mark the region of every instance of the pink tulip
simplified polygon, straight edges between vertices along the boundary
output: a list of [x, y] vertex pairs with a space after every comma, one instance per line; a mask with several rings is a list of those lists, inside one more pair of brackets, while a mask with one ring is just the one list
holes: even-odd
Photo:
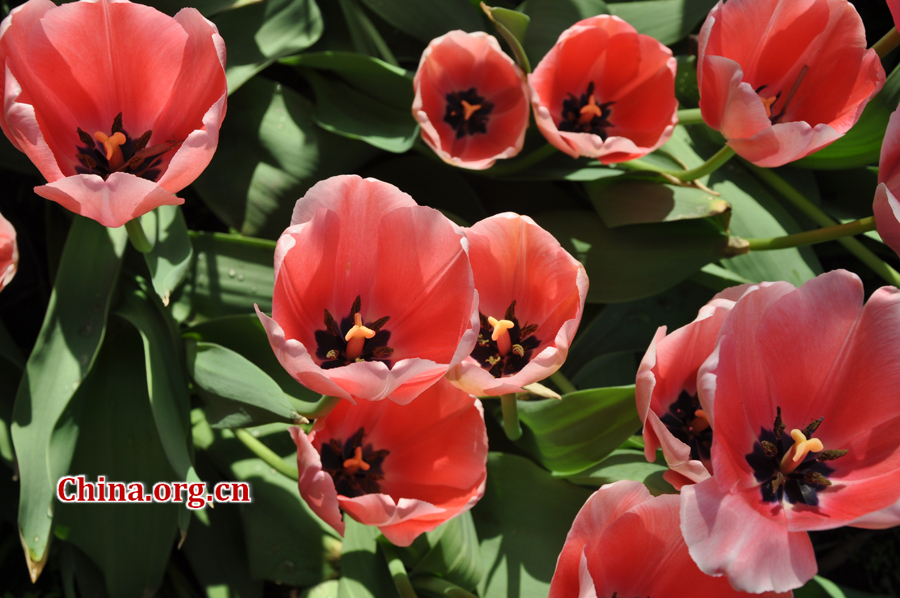
[[2, 291], [12, 280], [16, 273], [19, 259], [18, 249], [16, 239], [16, 232], [11, 223], [0, 214], [0, 291]]
[[670, 138], [677, 122], [677, 102], [674, 91], [676, 64], [671, 51], [650, 36], [638, 34], [633, 27], [618, 17], [601, 15], [580, 21], [562, 33], [558, 41], [528, 77], [532, 92], [531, 99], [538, 128], [553, 146], [574, 158], [581, 156], [599, 159], [604, 164], [617, 163], [640, 157], [659, 148]]
[[[665, 495], [653, 498], [642, 483], [631, 481], [620, 481], [602, 487], [589, 498], [576, 517], [559, 558], [551, 583], [549, 598], [641, 598], [645, 597], [686, 598], [705, 596], [720, 598], [735, 598], [743, 595], [730, 587], [725, 579], [708, 576], [702, 573], [692, 561], [679, 529], [679, 496]], [[767, 593], [766, 598], [792, 595]]]
[[900, 20], [900, 0], [887, 0], [887, 4], [891, 13], [895, 26]]
[[759, 166], [776, 167], [809, 155], [840, 138], [857, 122], [866, 104], [881, 89], [886, 75], [875, 52], [867, 49], [864, 26], [854, 7], [846, 0], [730, 0], [716, 4], [700, 31], [698, 67], [701, 112], [706, 124], [722, 133], [736, 153]]
[[349, 399], [381, 400], [386, 398], [407, 404], [471, 352], [477, 338], [478, 308], [463, 233], [437, 210], [417, 205], [411, 197], [389, 184], [356, 176], [336, 176], [316, 184], [296, 203], [291, 223], [279, 239], [275, 252], [275, 281], [272, 319], [256, 309], [275, 353], [283, 367], [303, 385], [319, 393]]
[[482, 497], [485, 487], [488, 444], [482, 409], [478, 400], [442, 380], [423, 393], [417, 401], [403, 407], [391, 401], [361, 402], [354, 406], [343, 400], [325, 419], [318, 420], [309, 435], [295, 427], [290, 432], [298, 448], [299, 492], [315, 513], [342, 535], [344, 531], [343, 513], [361, 523], [376, 526], [394, 545], [407, 546], [421, 533], [430, 531], [451, 518], [469, 509]]
[[480, 221], [466, 231], [469, 247], [469, 257], [479, 298], [480, 329], [477, 343], [469, 356], [449, 371], [448, 379], [467, 392], [481, 396], [523, 392], [523, 386], [542, 380], [559, 369], [565, 359], [581, 318], [588, 288], [588, 280], [584, 267], [560, 246], [557, 240], [528, 217], [510, 213], [503, 213]]
[[491, 167], [496, 160], [513, 157], [521, 151], [529, 118], [527, 85], [523, 73], [501, 49], [495, 38], [483, 32], [468, 33], [456, 30], [432, 40], [422, 55], [414, 80], [415, 97], [411, 112], [421, 127], [422, 140], [444, 161], [459, 167], [482, 170]]
[[878, 232], [884, 242], [896, 252], [900, 254], [900, 203], [897, 198], [900, 193], [900, 112], [896, 111], [891, 115], [882, 145], [878, 175], [878, 184], [873, 205], [873, 210]]
[[4, 94], [0, 125], [15, 147], [27, 154], [49, 183], [35, 188], [37, 194], [109, 227], [117, 227], [161, 205], [183, 204], [174, 194], [192, 182], [208, 164], [217, 146], [219, 128], [226, 111], [225, 47], [214, 25], [188, 7], [172, 18], [150, 7], [121, 0], [80, 1], [56, 6], [48, 0], [30, 0], [12, 11], [0, 26], [0, 61], [6, 66], [0, 73]]
[[900, 384], [900, 290], [883, 286], [863, 305], [863, 285], [856, 276], [843, 270], [821, 275], [798, 288], [780, 281], [745, 295], [731, 310], [720, 330], [716, 350], [700, 369], [698, 385], [714, 391], [712, 421], [715, 434], [711, 455], [714, 477], [682, 488], [681, 527], [691, 555], [701, 570], [710, 575], [726, 575], [734, 588], [749, 592], [782, 591], [801, 586], [816, 573], [816, 561], [807, 531], [836, 528], [887, 508], [900, 500], [900, 400], [896, 391]]

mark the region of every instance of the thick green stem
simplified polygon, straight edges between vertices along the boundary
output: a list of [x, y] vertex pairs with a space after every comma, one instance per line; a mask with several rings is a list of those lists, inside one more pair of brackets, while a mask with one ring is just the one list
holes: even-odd
[[305, 402], [297, 400], [292, 400], [291, 402], [298, 414], [311, 420], [326, 417], [342, 399], [340, 397], [323, 395], [320, 400], [314, 403]]
[[513, 392], [512, 394], [505, 394], [501, 396], [501, 402], [504, 432], [509, 439], [514, 441], [519, 439], [522, 435], [522, 431], [518, 416], [517, 397]]
[[557, 371], [550, 375], [550, 379], [560, 390], [564, 395], [572, 392], [576, 392], [578, 389], [561, 371]]
[[450, 598], [477, 598], [474, 594], [450, 582], [440, 578], [431, 576], [417, 576], [412, 579], [413, 586], [419, 589]]
[[406, 571], [405, 567], [397, 552], [396, 547], [386, 540], [379, 539], [378, 545], [385, 557], [393, 581], [400, 597], [401, 598], [418, 598], [416, 593]]
[[704, 124], [704, 121], [701, 114], [700, 108], [694, 108], [692, 109], [685, 109], [679, 110], [677, 114], [678, 118], [679, 124], [684, 125]]
[[880, 58], [883, 58], [900, 44], [900, 35], [895, 26], [877, 42], [873, 44], [872, 48]]
[[298, 469], [287, 464], [282, 458], [256, 438], [251, 433], [244, 429], [236, 429], [232, 432], [244, 445], [271, 467], [283, 475], [292, 480], [297, 481], [299, 477]]
[[494, 176], [505, 176], [517, 173], [525, 169], [530, 167], [552, 155], [556, 152], [556, 148], [550, 144], [547, 144], [525, 156], [515, 160], [496, 165], [485, 172]]
[[671, 171], [667, 173], [682, 181], [689, 182], [703, 177], [717, 170], [735, 155], [735, 151], [729, 146], [725, 145], [715, 154], [703, 164], [693, 169], [682, 171]]
[[153, 247], [146, 235], [141, 224], [141, 219], [138, 217], [129, 221], [124, 225], [132, 244], [136, 250], [142, 253], [146, 253], [151, 251]]
[[[835, 227], [838, 223], [776, 173], [769, 169], [758, 167], [744, 160], [744, 165], [759, 178], [768, 184], [798, 209], [822, 227]], [[851, 253], [891, 285], [900, 287], [900, 274], [866, 247], [858, 240], [850, 237], [836, 239]]]
[[814, 244], [839, 239], [844, 237], [856, 235], [875, 230], [875, 220], [873, 216], [848, 223], [780, 237], [771, 238], [745, 239], [748, 243], [751, 251], [784, 249]]

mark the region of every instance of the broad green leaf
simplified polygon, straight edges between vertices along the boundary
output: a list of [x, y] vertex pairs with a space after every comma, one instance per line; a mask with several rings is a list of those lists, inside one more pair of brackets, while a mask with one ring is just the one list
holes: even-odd
[[715, 292], [719, 292], [727, 288], [748, 283], [752, 283], [752, 281], [741, 276], [716, 264], [708, 264], [702, 268], [700, 272], [691, 277], [691, 280], [707, 288], [711, 289]]
[[214, 21], [227, 47], [228, 57], [226, 71], [229, 93], [233, 93], [243, 84], [257, 73], [279, 58], [298, 53], [314, 44], [321, 36], [324, 26], [318, 6], [314, 0], [263, 0], [232, 10], [217, 15]]
[[698, 188], [661, 184], [633, 176], [626, 175], [615, 178], [606, 178], [601, 181], [585, 184], [589, 198], [606, 226], [610, 228], [631, 224], [660, 222], [711, 217], [720, 215], [731, 209], [728, 202]]
[[67, 472], [78, 435], [78, 427], [73, 423], [71, 414], [62, 419], [74, 394], [92, 367], [105, 332], [110, 299], [118, 275], [127, 237], [124, 228], [108, 229], [89, 219], [75, 216], [66, 243], [43, 325], [19, 386], [13, 416], [12, 435], [19, 466], [21, 489], [18, 521], [29, 565], [39, 573], [47, 554], [54, 505], [56, 484], [59, 477]]
[[675, 84], [675, 94], [682, 108], [698, 107], [700, 97], [697, 77], [696, 56], [687, 56], [681, 55], [676, 57], [677, 63], [677, 68]]
[[187, 339], [186, 348], [188, 369], [197, 386], [205, 391], [204, 398], [208, 404], [207, 415], [213, 427], [226, 428], [245, 427], [277, 422], [298, 423], [298, 416], [279, 385], [254, 364], [237, 353], [219, 345]]
[[339, 581], [339, 598], [378, 598], [382, 596], [393, 596], [396, 592], [384, 557], [378, 550], [377, 539], [381, 535], [376, 527], [367, 526], [345, 516], [345, 529], [341, 560], [341, 577]]
[[483, 23], [476, 9], [466, 0], [441, 0], [437, 2], [430, 0], [360, 0], [363, 5], [392, 25], [421, 42], [426, 43], [452, 30], [460, 29], [469, 32], [483, 30]]
[[[91, 481], [105, 475], [107, 482], [143, 482], [145, 494], [150, 492], [154, 483], [172, 481], [175, 476], [160, 441], [147, 390], [144, 358], [140, 338], [129, 326], [112, 325], [93, 369], [79, 392], [83, 400], [82, 412], [77, 419], [81, 431], [73, 458], [71, 471], [83, 474]], [[58, 503], [58, 527], [65, 532], [66, 540], [81, 549], [102, 571], [110, 598], [127, 598], [153, 594], [160, 584], [176, 534], [179, 507], [177, 503], [148, 503], [135, 504], [104, 504]]]
[[[109, 598], [102, 574], [95, 564], [80, 550], [73, 544], [62, 541], [60, 545], [60, 560], [65, 594], [66, 598], [76, 598], [89, 596], [95, 598]], [[77, 585], [78, 592], [74, 591]]]
[[563, 480], [556, 479], [529, 460], [515, 455], [493, 452], [489, 454], [487, 483], [484, 497], [471, 511], [481, 545], [481, 550], [486, 573], [478, 587], [478, 595], [482, 598], [546, 598], [557, 560], [575, 516], [591, 493]]
[[524, 46], [533, 69], [557, 41], [561, 33], [579, 21], [589, 17], [609, 13], [607, 6], [602, 0], [528, 0], [523, 10], [530, 18], [530, 24], [525, 35]]
[[478, 539], [471, 514], [467, 511], [451, 519], [434, 530], [422, 535], [416, 540], [428, 548], [425, 552], [410, 568], [410, 576], [425, 575], [437, 576], [468, 590], [474, 590], [485, 574]]
[[608, 4], [609, 12], [627, 21], [640, 33], [653, 37], [665, 45], [671, 45], [685, 37], [700, 23], [704, 20], [709, 12], [716, 5], [716, 0], [644, 0], [635, 2], [620, 2]]
[[577, 374], [570, 380], [578, 387], [584, 389], [628, 385], [634, 382], [636, 376], [638, 360], [635, 354], [631, 352], [620, 352], [597, 356], [579, 369]]
[[627, 386], [584, 390], [563, 395], [562, 399], [547, 399], [535, 401], [519, 401], [519, 419], [524, 425], [522, 439], [517, 443], [542, 465], [556, 475], [567, 475], [579, 472], [600, 462], [641, 426], [635, 405], [634, 386]]
[[647, 461], [642, 451], [628, 450], [615, 450], [601, 462], [596, 465], [581, 472], [566, 476], [567, 480], [577, 484], [597, 487], [621, 480], [631, 480], [643, 483], [655, 497], [664, 493], [674, 493], [675, 489], [663, 479], [663, 474], [668, 468], [660, 455], [653, 464]]
[[377, 58], [350, 52], [319, 52], [317, 53], [306, 53], [282, 60], [281, 63], [332, 73], [356, 90], [372, 97], [387, 105], [409, 112], [414, 98], [411, 73], [402, 68], [391, 65]]
[[299, 598], [339, 598], [339, 588], [340, 584], [339, 580], [329, 580], [306, 590], [300, 594]]
[[516, 40], [521, 43], [524, 41], [530, 21], [530, 17], [522, 12], [520, 12], [501, 7], [490, 7], [491, 16], [492, 20], [506, 28], [509, 33], [513, 35]]
[[160, 297], [164, 305], [168, 304], [172, 292], [183, 280], [187, 272], [193, 251], [184, 217], [179, 206], [161, 206], [141, 217], [142, 228], [151, 230], [155, 242], [153, 248], [150, 252], [143, 254], [151, 274], [153, 288]]
[[378, 152], [372, 146], [323, 131], [312, 119], [313, 104], [296, 92], [271, 81], [256, 77], [229, 99], [229, 111], [241, 118], [229, 118], [224, 121], [217, 152], [210, 165], [192, 186], [214, 213], [227, 224], [247, 235], [275, 238], [289, 225], [294, 204], [311, 185], [330, 176], [354, 171]]
[[[190, 6], [197, 9], [202, 14], [206, 17], [209, 18], [223, 12], [241, 7], [246, 5], [264, 1], [265, 0], [191, 0]], [[171, 16], [173, 16], [183, 8], [185, 7], [185, 2], [181, 0], [153, 0], [146, 3]]]
[[[604, 165], [597, 160], [582, 158], [575, 159], [561, 152], [556, 152], [551, 156], [526, 169], [510, 174], [508, 178], [517, 180], [532, 181], [559, 181], [563, 180], [579, 182], [600, 180], [609, 177], [615, 177], [621, 175], [623, 171]], [[519, 156], [527, 156], [529, 151], [525, 150]]]
[[887, 598], [887, 597], [840, 586], [829, 580], [817, 575], [804, 586], [793, 591], [795, 598]]

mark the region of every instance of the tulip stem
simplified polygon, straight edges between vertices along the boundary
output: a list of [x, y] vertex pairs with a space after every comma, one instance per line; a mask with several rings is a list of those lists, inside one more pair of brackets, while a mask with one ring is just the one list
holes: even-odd
[[899, 45], [900, 45], [900, 33], [898, 33], [897, 28], [894, 27], [871, 47], [881, 59], [883, 58]]
[[[768, 184], [799, 210], [822, 227], [833, 227], [838, 224], [835, 220], [810, 201], [801, 193], [775, 172], [769, 169], [759, 167], [743, 160], [746, 167], [759, 178]], [[891, 285], [900, 287], [900, 274], [857, 240], [849, 236], [836, 239], [850, 252], [882, 278]]]
[[378, 545], [386, 559], [391, 576], [400, 598], [418, 598], [401, 559], [395, 546], [383, 538], [379, 538]]
[[317, 402], [313, 403], [296, 400], [292, 401], [294, 407], [298, 414], [311, 420], [326, 417], [342, 399], [335, 396], [323, 395]]
[[751, 251], [784, 249], [814, 244], [839, 239], [843, 237], [856, 235], [875, 230], [875, 217], [868, 217], [844, 224], [773, 238], [757, 238], [745, 239], [748, 243]]
[[505, 394], [501, 396], [501, 402], [504, 432], [509, 439], [514, 441], [519, 439], [522, 435], [522, 431], [518, 415], [517, 399], [515, 393]]
[[678, 111], [677, 115], [679, 124], [684, 125], [704, 124], [704, 121], [702, 117], [700, 108], [694, 108], [692, 109], [683, 109]]
[[550, 379], [560, 390], [562, 394], [566, 394], [579, 391], [578, 389], [561, 371], [557, 371], [550, 375]]
[[125, 225], [126, 230], [133, 246], [141, 253], [147, 253], [151, 251], [153, 247], [146, 235], [141, 223], [141, 217], [139, 216], [127, 222]]
[[690, 182], [708, 175], [717, 170], [735, 155], [735, 151], [729, 146], [725, 145], [702, 165], [688, 170], [678, 171], [667, 171], [666, 173], [681, 181]]
[[505, 176], [517, 173], [543, 160], [552, 155], [556, 152], [556, 148], [552, 145], [548, 143], [528, 155], [513, 161], [494, 166], [487, 171], [490, 174], [496, 176]]
[[242, 442], [253, 453], [274, 469], [291, 480], [296, 481], [299, 479], [299, 473], [297, 468], [289, 465], [278, 455], [245, 429], [234, 429], [233, 432], [236, 438]]
[[417, 576], [412, 579], [413, 586], [419, 589], [435, 595], [444, 596], [448, 598], [477, 598], [475, 595], [461, 587], [443, 579], [428, 575], [430, 576]]

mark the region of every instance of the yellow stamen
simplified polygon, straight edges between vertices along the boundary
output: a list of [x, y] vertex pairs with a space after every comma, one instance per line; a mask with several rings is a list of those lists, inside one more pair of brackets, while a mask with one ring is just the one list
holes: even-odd
[[348, 360], [356, 360], [362, 353], [364, 343], [366, 339], [370, 339], [375, 336], [376, 332], [362, 325], [362, 315], [358, 312], [354, 314], [354, 326], [349, 330], [345, 336], [345, 340], [347, 343], [346, 356]]
[[592, 94], [589, 99], [589, 103], [584, 106], [580, 109], [580, 114], [579, 123], [587, 123], [595, 117], [602, 117], [602, 111], [601, 107], [597, 105], [594, 95]]
[[695, 419], [690, 423], [691, 431], [695, 434], [701, 433], [710, 427], [710, 423], [705, 413], [702, 409], [697, 409], [695, 412]]
[[94, 138], [103, 145], [106, 157], [109, 163], [110, 170], [117, 170], [124, 162], [124, 158], [120, 146], [126, 142], [126, 138], [123, 133], [117, 132], [110, 136], [108, 136], [102, 132], [98, 131], [94, 133]]
[[353, 458], [345, 460], [343, 464], [343, 467], [346, 473], [350, 474], [354, 474], [360, 469], [367, 472], [371, 466], [362, 459], [362, 447], [356, 447]]
[[493, 327], [493, 331], [491, 337], [497, 343], [500, 354], [506, 356], [512, 348], [512, 344], [508, 331], [516, 325], [510, 320], [498, 320], [492, 317], [488, 317], [489, 324]]
[[794, 445], [789, 449], [782, 459], [781, 466], [781, 472], [786, 475], [794, 471], [808, 454], [810, 452], [820, 452], [824, 450], [824, 446], [820, 439], [816, 438], [807, 439], [803, 432], [798, 429], [791, 430], [791, 437], [794, 441]]
[[767, 117], [771, 118], [772, 114], [771, 109], [772, 105], [778, 100], [778, 96], [774, 96], [767, 98], [760, 98], [765, 107]]

